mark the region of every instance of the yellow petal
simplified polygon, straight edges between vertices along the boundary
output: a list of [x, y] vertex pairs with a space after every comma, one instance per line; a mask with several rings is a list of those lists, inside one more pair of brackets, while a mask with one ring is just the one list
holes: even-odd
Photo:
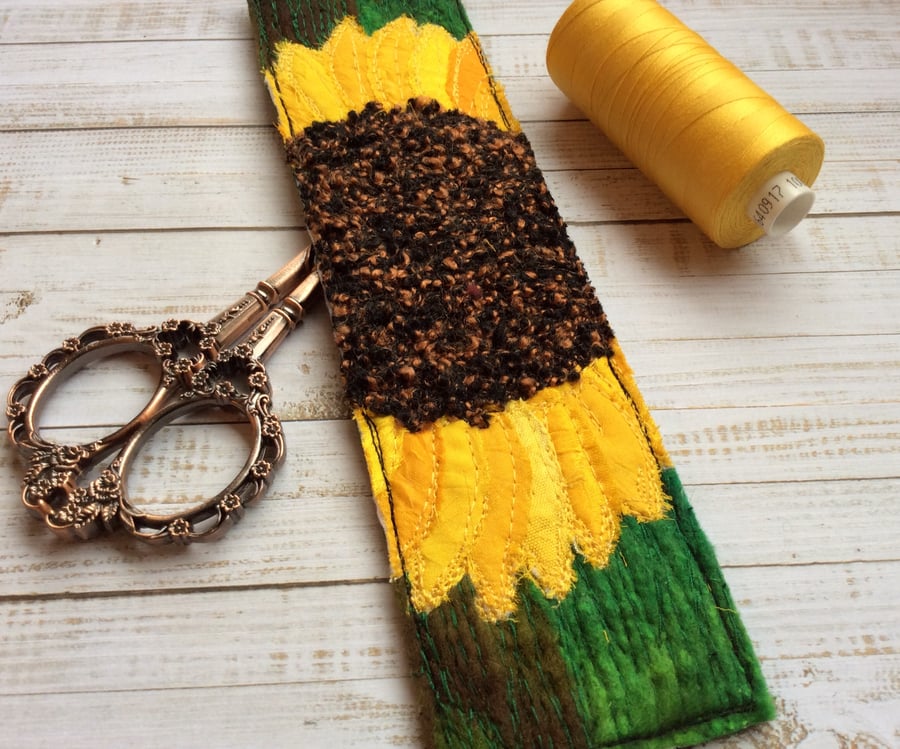
[[431, 24], [419, 26], [412, 54], [409, 59], [411, 81], [416, 95], [434, 99], [447, 109], [455, 109], [455, 103], [449, 95], [446, 86], [448, 65], [452, 51], [459, 43], [442, 27]]
[[331, 36], [321, 50], [320, 57], [328, 63], [331, 77], [335, 82], [339, 93], [344, 103], [344, 112], [357, 111], [366, 103], [373, 99], [373, 92], [368, 84], [367, 67], [368, 61], [366, 37], [359, 34], [351, 23], [342, 22], [334, 30]]
[[437, 457], [435, 463], [436, 515], [423, 537], [419, 548], [426, 567], [422, 570], [421, 584], [427, 593], [424, 597], [430, 607], [438, 604], [465, 573], [471, 548], [481, 528], [486, 511], [485, 476], [488, 466], [481, 448], [480, 435], [465, 422], [441, 420], [432, 426]]
[[540, 417], [542, 409], [539, 402], [534, 399], [527, 401], [511, 401], [497, 418], [507, 418], [517, 437], [518, 444], [512, 447], [520, 459], [529, 461], [532, 477], [530, 484], [530, 508], [527, 533], [523, 545], [525, 570], [550, 597], [563, 597], [569, 589], [573, 580], [572, 563], [574, 559], [573, 540], [573, 516], [564, 478], [545, 420]]
[[580, 403], [576, 411], [589, 417], [590, 424], [583, 433], [594, 434], [600, 437], [599, 448], [592, 453], [592, 461], [597, 468], [597, 474], [610, 504], [619, 513], [632, 515], [640, 520], [655, 520], [661, 518], [665, 510], [665, 497], [661, 485], [659, 467], [651, 450], [647, 436], [630, 399], [626, 396], [611, 369], [607, 358], [596, 360], [582, 372], [582, 377], [574, 389]]
[[435, 24], [419, 25], [408, 16], [401, 16], [368, 36], [354, 18], [346, 17], [334, 28], [330, 37], [319, 50], [296, 43], [280, 42], [276, 48], [276, 62], [266, 76], [273, 100], [279, 113], [279, 129], [285, 140], [316, 121], [341, 121], [352, 111], [361, 111], [369, 102], [376, 102], [388, 109], [406, 104], [409, 99], [419, 97], [432, 98], [448, 109], [458, 109], [465, 114], [490, 120], [503, 129], [514, 123], [498, 85], [493, 81], [481, 54], [477, 38], [473, 33], [458, 42], [445, 28]]
[[648, 436], [651, 447], [661, 467], [666, 468], [673, 465], [663, 443], [662, 438], [654, 421], [651, 416], [641, 393], [636, 384], [633, 373], [616, 339], [612, 339], [611, 344], [613, 355], [610, 359], [610, 365], [617, 379], [633, 404]]
[[283, 109], [286, 112], [295, 133], [315, 121], [329, 121], [343, 119], [347, 112], [341, 93], [342, 89], [334, 75], [329, 59], [318, 52], [301, 45], [288, 42], [282, 42], [277, 45], [277, 56], [273, 71], [273, 76]]
[[505, 419], [496, 419], [489, 430], [476, 430], [486, 465], [481, 473], [481, 483], [486, 483], [486, 507], [481, 529], [472, 549], [468, 572], [477, 593], [476, 603], [488, 619], [500, 619], [515, 608], [515, 591], [521, 572], [525, 567], [524, 542], [528, 531], [530, 514], [532, 477], [530, 460], [522, 458], [515, 435]]
[[451, 52], [448, 67], [447, 91], [456, 108], [473, 116], [488, 120], [498, 124], [505, 129], [507, 122], [510, 130], [520, 130], [508, 107], [499, 84], [488, 71], [477, 37], [471, 33], [457, 44]]
[[[612, 504], [597, 476], [595, 467], [599, 443], [596, 433], [584, 434], [573, 417], [573, 410], [580, 408], [573, 401], [572, 389], [548, 388], [545, 392], [544, 398], [549, 401], [547, 413], [548, 428], [566, 485], [574, 516], [575, 543], [581, 553], [594, 565], [604, 565], [618, 540], [620, 528], [619, 508]], [[594, 424], [588, 420], [589, 428]]]
[[574, 582], [573, 560], [576, 549], [595, 567], [606, 564], [618, 538], [622, 513], [644, 521], [663, 518], [668, 508], [650, 438], [652, 424], [643, 424], [639, 410], [606, 359], [598, 359], [583, 370], [579, 381], [543, 389], [527, 401], [512, 401], [492, 417], [487, 429], [479, 429], [459, 420], [440, 419], [416, 433], [407, 432], [393, 417], [370, 417], [357, 411], [357, 421], [371, 428], [361, 430], [375, 497], [387, 526], [393, 575], [407, 574], [416, 610], [427, 611], [441, 603], [453, 587], [468, 575], [476, 591], [476, 602], [484, 619], [497, 620], [515, 611], [517, 585], [523, 577], [531, 578], [549, 597], [562, 598]]

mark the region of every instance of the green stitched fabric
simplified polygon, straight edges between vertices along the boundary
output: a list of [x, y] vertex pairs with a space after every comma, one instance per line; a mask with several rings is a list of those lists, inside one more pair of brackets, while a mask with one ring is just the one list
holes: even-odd
[[596, 569], [578, 560], [578, 583], [563, 601], [548, 600], [531, 582], [522, 584], [520, 614], [513, 620], [487, 625], [475, 613], [471, 585], [461, 584], [447, 603], [426, 615], [415, 615], [423, 677], [437, 696], [432, 716], [435, 745], [449, 749], [519, 746], [657, 748], [696, 744], [772, 718], [774, 710], [753, 652], [712, 549], [696, 520], [674, 468], [662, 474], [673, 504], [669, 519], [643, 524], [627, 519], [617, 551], [606, 569]]
[[436, 0], [326, 0], [315, 2], [304, 0], [247, 0], [257, 30], [260, 64], [264, 67], [274, 59], [274, 46], [280, 39], [288, 38], [313, 48], [321, 47], [328, 39], [335, 26], [348, 15], [354, 16], [366, 32], [370, 34], [397, 18], [406, 15], [421, 24], [429, 23], [441, 26], [457, 39], [463, 38], [472, 29], [469, 20], [461, 3]]
[[463, 38], [471, 29], [469, 21], [461, 4], [457, 2], [444, 2], [440, 0], [413, 0], [360, 0], [358, 16], [360, 23], [369, 34], [402, 15], [408, 15], [420, 24], [430, 23], [442, 26], [457, 39]]

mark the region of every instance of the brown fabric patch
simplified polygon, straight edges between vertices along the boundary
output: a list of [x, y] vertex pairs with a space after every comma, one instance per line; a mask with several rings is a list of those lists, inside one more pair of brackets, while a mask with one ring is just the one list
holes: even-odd
[[380, 415], [391, 414], [412, 431], [442, 416], [461, 418], [476, 426], [486, 426], [490, 414], [511, 399], [531, 397], [538, 389], [577, 379], [580, 369], [596, 357], [610, 355], [611, 330], [523, 134], [504, 133], [491, 123], [441, 108], [434, 102], [418, 100], [388, 112], [373, 103], [342, 122], [314, 123], [288, 145], [288, 159], [296, 175], [331, 312], [350, 402]]
[[[516, 617], [493, 623], [486, 622], [479, 615], [474, 604], [475, 590], [467, 577], [451, 593], [447, 601], [426, 615], [410, 611], [420, 658], [418, 672], [432, 693], [425, 701], [426, 719], [435, 733], [437, 746], [458, 747], [543, 747], [586, 749], [589, 745], [584, 729], [585, 719], [579, 714], [573, 682], [564, 658], [558, 633], [546, 616], [544, 606], [535, 603], [535, 595], [543, 597], [530, 583], [523, 583], [523, 594]], [[394, 584], [403, 592], [406, 583], [399, 581]]]

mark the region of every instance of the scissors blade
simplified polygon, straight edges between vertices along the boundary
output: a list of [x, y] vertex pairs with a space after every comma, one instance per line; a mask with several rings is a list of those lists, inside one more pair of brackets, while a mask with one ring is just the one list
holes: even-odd
[[216, 339], [220, 350], [229, 347], [248, 332], [264, 316], [274, 307], [280, 303], [301, 284], [308, 271], [311, 254], [311, 245], [306, 245], [292, 260], [271, 276], [258, 284], [235, 303], [214, 317], [210, 322], [218, 328]]

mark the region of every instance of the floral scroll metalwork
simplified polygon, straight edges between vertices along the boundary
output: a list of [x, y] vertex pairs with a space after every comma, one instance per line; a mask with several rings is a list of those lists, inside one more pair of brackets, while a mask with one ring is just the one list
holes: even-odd
[[[267, 488], [273, 471], [285, 453], [281, 424], [272, 412], [270, 382], [263, 364], [255, 357], [251, 338], [232, 349], [217, 351], [218, 325], [171, 320], [158, 327], [140, 329], [119, 323], [87, 329], [79, 338], [70, 338], [27, 372], [9, 391], [7, 411], [9, 437], [28, 461], [21, 494], [25, 506], [51, 529], [64, 537], [86, 539], [118, 528], [151, 543], [204, 541], [221, 536]], [[193, 410], [206, 407], [223, 407], [240, 413], [253, 428], [253, 444], [244, 466], [222, 491], [185, 511], [168, 515], [144, 512], [129, 501], [125, 490], [127, 469], [137, 451], [155, 431]], [[63, 380], [96, 357], [139, 350], [156, 358], [161, 368], [160, 386], [149, 403], [131, 422], [102, 439], [79, 445], [56, 444], [44, 438], [35, 423], [39, 405]]]
[[[140, 328], [122, 322], [93, 327], [52, 350], [13, 385], [7, 397], [8, 436], [27, 462], [21, 497], [26, 507], [52, 530], [66, 538], [89, 539], [104, 531], [122, 530], [149, 543], [186, 543], [216, 539], [242, 517], [245, 508], [255, 502], [271, 483], [273, 472], [285, 455], [282, 425], [273, 413], [270, 382], [263, 362], [304, 318], [304, 305], [319, 284], [318, 275], [310, 267], [311, 248], [307, 246], [290, 262], [207, 323], [170, 319], [159, 326]], [[218, 493], [174, 514], [143, 511], [128, 499], [127, 479], [136, 454], [154, 433], [191, 412], [215, 407], [236, 413], [252, 427], [252, 440], [246, 461], [235, 477]], [[46, 437], [37, 426], [42, 405], [63, 381], [93, 361], [129, 352], [139, 352], [156, 362], [160, 371], [159, 385], [142, 410], [126, 424], [100, 439], [83, 444], [59, 444]]]

